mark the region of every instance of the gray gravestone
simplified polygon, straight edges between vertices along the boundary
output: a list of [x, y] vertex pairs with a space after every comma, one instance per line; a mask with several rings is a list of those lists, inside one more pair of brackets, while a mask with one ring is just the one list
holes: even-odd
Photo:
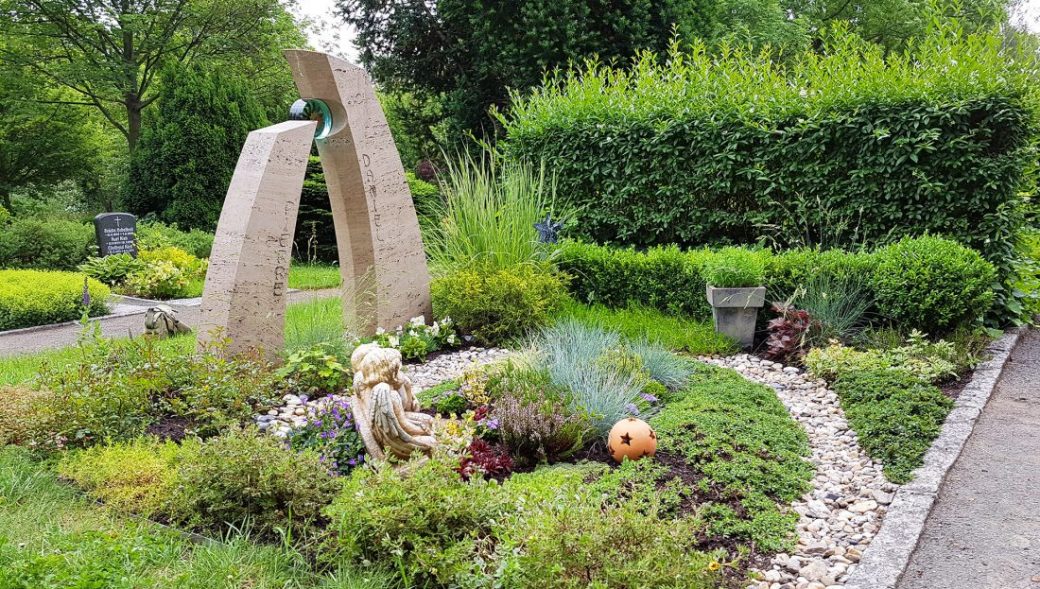
[[101, 256], [107, 256], [115, 254], [129, 254], [134, 257], [138, 256], [135, 237], [136, 233], [136, 217], [128, 213], [101, 213], [94, 218], [96, 236]]

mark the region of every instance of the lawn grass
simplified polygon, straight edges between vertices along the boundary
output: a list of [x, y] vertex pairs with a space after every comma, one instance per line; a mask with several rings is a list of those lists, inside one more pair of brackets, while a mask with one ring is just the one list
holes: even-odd
[[310, 290], [339, 287], [341, 283], [340, 267], [327, 264], [315, 263], [293, 263], [290, 267], [288, 282], [289, 288], [295, 289]]
[[387, 586], [385, 581], [345, 570], [334, 577], [315, 574], [300, 555], [282, 547], [253, 544], [245, 536], [235, 535], [218, 542], [194, 542], [176, 532], [151, 523], [119, 517], [111, 511], [86, 500], [72, 488], [59, 482], [55, 475], [44, 466], [33, 462], [25, 451], [14, 447], [0, 448], [0, 587], [7, 589], [64, 589], [68, 588], [143, 589], [149, 588], [194, 589], [226, 588], [233, 589], [319, 588], [324, 589], [374, 589]]
[[635, 306], [621, 309], [611, 309], [601, 305], [586, 305], [572, 300], [566, 304], [558, 315], [558, 319], [573, 318], [583, 323], [619, 332], [629, 340], [647, 340], [659, 343], [673, 350], [693, 355], [711, 355], [732, 353], [736, 351], [735, 343], [728, 338], [715, 332], [711, 323], [683, 316], [666, 314], [651, 308]]
[[[320, 343], [330, 343], [343, 346], [342, 309], [339, 298], [327, 298], [291, 304], [287, 307], [285, 333], [285, 348], [288, 353]], [[0, 358], [0, 385], [10, 385], [29, 381], [36, 377], [45, 368], [58, 368], [80, 362], [84, 352], [76, 345], [42, 352]], [[156, 343], [157, 351], [164, 354], [189, 354], [195, 348], [195, 334], [167, 338]], [[111, 341], [118, 343], [126, 342], [128, 338], [116, 338]]]

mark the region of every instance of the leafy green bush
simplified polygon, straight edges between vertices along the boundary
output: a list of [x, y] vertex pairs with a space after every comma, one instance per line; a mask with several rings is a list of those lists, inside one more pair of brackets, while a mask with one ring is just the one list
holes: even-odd
[[659, 442], [658, 452], [680, 457], [704, 477], [699, 483], [698, 490], [706, 495], [701, 513], [713, 533], [732, 538], [750, 539], [761, 549], [769, 551], [781, 550], [788, 546], [797, 514], [779, 510], [777, 504], [787, 504], [796, 499], [806, 490], [815, 469], [804, 458], [809, 452], [806, 435], [794, 421], [771, 389], [749, 381], [732, 371], [703, 365], [698, 370], [690, 385], [663, 407], [649, 422], [656, 430]]
[[347, 365], [336, 355], [331, 353], [323, 346], [297, 351], [289, 355], [282, 367], [276, 372], [280, 378], [289, 379], [288, 386], [299, 393], [303, 393], [313, 397], [323, 396], [340, 392], [351, 386], [353, 375]]
[[60, 219], [15, 218], [0, 231], [0, 268], [31, 268], [53, 270], [73, 270], [96, 251], [94, 231], [91, 225]]
[[189, 439], [180, 445], [169, 441], [161, 442], [153, 438], [137, 438], [129, 441], [105, 446], [98, 446], [78, 452], [66, 454], [58, 465], [58, 472], [62, 477], [70, 480], [96, 498], [118, 510], [151, 518], [164, 515], [177, 484], [178, 466], [184, 462], [193, 459], [199, 450], [199, 444]]
[[[107, 313], [107, 299], [110, 293], [108, 287], [93, 279], [89, 279], [83, 274], [59, 271], [25, 270], [0, 270], [0, 330], [6, 330], [61, 322], [79, 319], [85, 311], [92, 317]], [[89, 300], [84, 299], [84, 288], [89, 292]]]
[[437, 186], [416, 177], [413, 172], [406, 172], [405, 174], [407, 183], [409, 187], [415, 209], [420, 216], [435, 215], [440, 205], [441, 193]]
[[567, 299], [566, 282], [562, 276], [552, 271], [529, 265], [523, 265], [512, 268], [492, 269], [479, 268], [459, 269], [434, 280], [431, 287], [435, 316], [450, 317], [461, 332], [472, 335], [479, 343], [486, 345], [500, 344], [547, 323], [552, 314]]
[[213, 438], [203, 444], [192, 460], [180, 463], [177, 486], [170, 501], [170, 517], [195, 529], [206, 530], [225, 530], [230, 526], [250, 525], [253, 532], [262, 537], [273, 538], [280, 528], [293, 539], [305, 539], [322, 519], [321, 510], [332, 501], [340, 487], [313, 451], [294, 452], [285, 448], [277, 438], [248, 430], [231, 429], [219, 437]]
[[143, 270], [146, 266], [145, 262], [133, 257], [129, 254], [115, 254], [103, 257], [91, 257], [78, 267], [79, 271], [106, 284], [113, 286], [122, 282], [127, 276]]
[[12, 218], [11, 213], [4, 207], [0, 205], [0, 226], [6, 225]]
[[186, 231], [180, 230], [175, 223], [168, 225], [158, 221], [149, 220], [139, 222], [137, 226], [137, 239], [139, 250], [152, 250], [170, 246], [179, 248], [198, 258], [209, 258], [214, 238], [214, 234], [197, 229]]
[[1000, 36], [983, 33], [976, 35], [938, 34], [914, 43], [907, 54], [887, 54], [877, 45], [846, 34], [827, 41], [824, 48], [781, 61], [751, 49], [736, 49], [721, 56], [699, 45], [667, 55], [644, 54], [635, 64], [614, 67], [592, 61], [585, 70], [569, 71], [533, 93], [517, 97], [503, 123], [508, 137], [504, 149], [514, 157], [551, 162], [565, 203], [582, 209], [581, 235], [597, 242], [647, 246], [674, 242], [686, 247], [718, 243], [755, 243], [760, 238], [774, 238], [783, 245], [845, 247], [930, 232], [949, 236], [976, 249], [996, 265], [1010, 260], [1013, 239], [1021, 223], [1019, 190], [1035, 158], [1031, 147], [1038, 131], [1029, 98], [1031, 79], [1006, 53]]
[[905, 330], [916, 329], [937, 335], [981, 319], [989, 310], [994, 298], [992, 286], [997, 277], [992, 265], [976, 252], [946, 239], [926, 236], [914, 239], [905, 238], [875, 252], [878, 263], [873, 279], [878, 312]]
[[204, 279], [209, 261], [199, 259], [180, 248], [173, 246], [165, 246], [155, 249], [142, 249], [138, 259], [144, 266], [128, 276], [122, 288], [126, 293], [145, 298], [153, 298], [162, 300], [197, 296], [200, 288], [199, 282]]
[[719, 288], [751, 287], [762, 286], [764, 277], [765, 261], [764, 253], [753, 252], [742, 248], [728, 247], [719, 250], [706, 259], [701, 269], [701, 274], [708, 285]]
[[0, 390], [0, 447], [7, 445], [23, 445], [30, 446], [45, 436], [52, 430], [47, 417], [46, 406], [55, 400], [53, 395], [48, 391], [42, 391], [23, 386], [2, 386]]
[[219, 350], [198, 354], [183, 353], [173, 348], [161, 348], [151, 339], [110, 342], [103, 341], [80, 348], [82, 355], [70, 370], [63, 366], [45, 367], [40, 383], [54, 394], [54, 402], [46, 404], [46, 416], [51, 429], [45, 439], [55, 446], [87, 447], [105, 440], [118, 441], [139, 436], [159, 420], [173, 418], [180, 428], [166, 433], [170, 435], [196, 434], [209, 437], [230, 425], [251, 422], [255, 414], [268, 409], [281, 394], [277, 378], [269, 365], [244, 358], [224, 359]]
[[841, 401], [850, 425], [856, 432], [860, 443], [870, 456], [882, 463], [886, 477], [897, 484], [911, 481], [913, 470], [922, 464], [924, 455], [940, 432], [942, 424], [954, 403], [937, 388], [907, 372], [898, 370], [869, 369], [865, 370], [853, 370], [843, 373], [833, 385]]
[[[409, 468], [407, 474], [392, 468], [360, 469], [352, 473], [334, 504], [327, 509], [334, 535], [328, 550], [334, 560], [367, 561], [396, 572], [405, 586], [448, 587], [506, 587], [567, 589], [609, 586], [689, 587], [699, 589], [718, 586], [721, 554], [697, 551], [698, 521], [671, 515], [678, 499], [674, 486], [662, 493], [655, 484], [657, 472], [630, 464], [612, 471], [599, 464], [563, 465], [511, 476], [503, 485], [474, 476], [468, 483], [460, 479], [453, 463], [436, 459]], [[633, 497], [622, 497], [619, 488], [636, 489]]]
[[[763, 251], [755, 253], [765, 266], [764, 280], [774, 301], [794, 298], [808, 286], [841, 285], [847, 290], [845, 307], [828, 309], [832, 318], [855, 319], [864, 301], [874, 301], [861, 316], [878, 316], [907, 333], [923, 323], [943, 322], [944, 332], [973, 323], [988, 307], [994, 283], [993, 268], [972, 251], [944, 239], [927, 237], [909, 238], [874, 252], [823, 251], [799, 249], [773, 254]], [[704, 296], [706, 268], [716, 254], [707, 249], [683, 251], [674, 246], [648, 249], [644, 252], [565, 241], [556, 260], [557, 266], [571, 277], [569, 287], [576, 300], [617, 308], [637, 304], [704, 320], [710, 316], [710, 308]], [[952, 258], [945, 264], [936, 256], [921, 255], [898, 259], [897, 251], [924, 251], [930, 248]], [[899, 284], [918, 292], [922, 294], [913, 298], [900, 297]], [[918, 261], [913, 269], [908, 266], [914, 258]], [[933, 283], [939, 287], [933, 293], [930, 288]]]

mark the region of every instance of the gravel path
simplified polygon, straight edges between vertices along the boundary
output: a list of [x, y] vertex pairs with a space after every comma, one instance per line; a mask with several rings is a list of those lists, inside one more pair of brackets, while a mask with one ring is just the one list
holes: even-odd
[[911, 559], [898, 585], [898, 589], [1040, 589], [1040, 427], [1040, 333], [1030, 329], [1016, 347], [994, 392], [957, 460], [949, 471]]
[[811, 379], [798, 369], [743, 354], [725, 358], [703, 358], [706, 362], [734, 369], [747, 378], [773, 388], [791, 415], [806, 431], [812, 451], [810, 459], [817, 469], [810, 491], [792, 506], [800, 516], [797, 524], [798, 544], [792, 554], [776, 554], [768, 568], [758, 571], [760, 580], [749, 586], [755, 589], [839, 589], [876, 533], [897, 486], [886, 481], [879, 465], [869, 458], [859, 446], [856, 435], [848, 426], [836, 394], [827, 388], [824, 382]]
[[[61, 348], [75, 345], [83, 327], [77, 321], [40, 328], [10, 332], [0, 332], [0, 357], [28, 354], [49, 349]], [[142, 334], [144, 330], [144, 311], [154, 304], [166, 304], [178, 311], [177, 318], [190, 327], [194, 327], [199, 320], [200, 303], [186, 304], [151, 302], [138, 299], [121, 305], [119, 311], [126, 314], [110, 317], [92, 319], [91, 323], [100, 323], [103, 336], [113, 338], [135, 336]], [[290, 291], [288, 295], [288, 303], [300, 302], [321, 298], [327, 298], [340, 295], [340, 288]], [[138, 307], [136, 311], [131, 307]]]

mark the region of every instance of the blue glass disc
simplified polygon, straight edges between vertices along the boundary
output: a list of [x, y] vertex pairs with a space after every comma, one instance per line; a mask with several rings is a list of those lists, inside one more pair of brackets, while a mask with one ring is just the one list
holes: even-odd
[[312, 120], [318, 123], [314, 135], [315, 139], [325, 139], [330, 133], [333, 126], [333, 120], [331, 112], [328, 106], [324, 101], [317, 99], [304, 100], [300, 99], [291, 104], [289, 115], [290, 120]]

